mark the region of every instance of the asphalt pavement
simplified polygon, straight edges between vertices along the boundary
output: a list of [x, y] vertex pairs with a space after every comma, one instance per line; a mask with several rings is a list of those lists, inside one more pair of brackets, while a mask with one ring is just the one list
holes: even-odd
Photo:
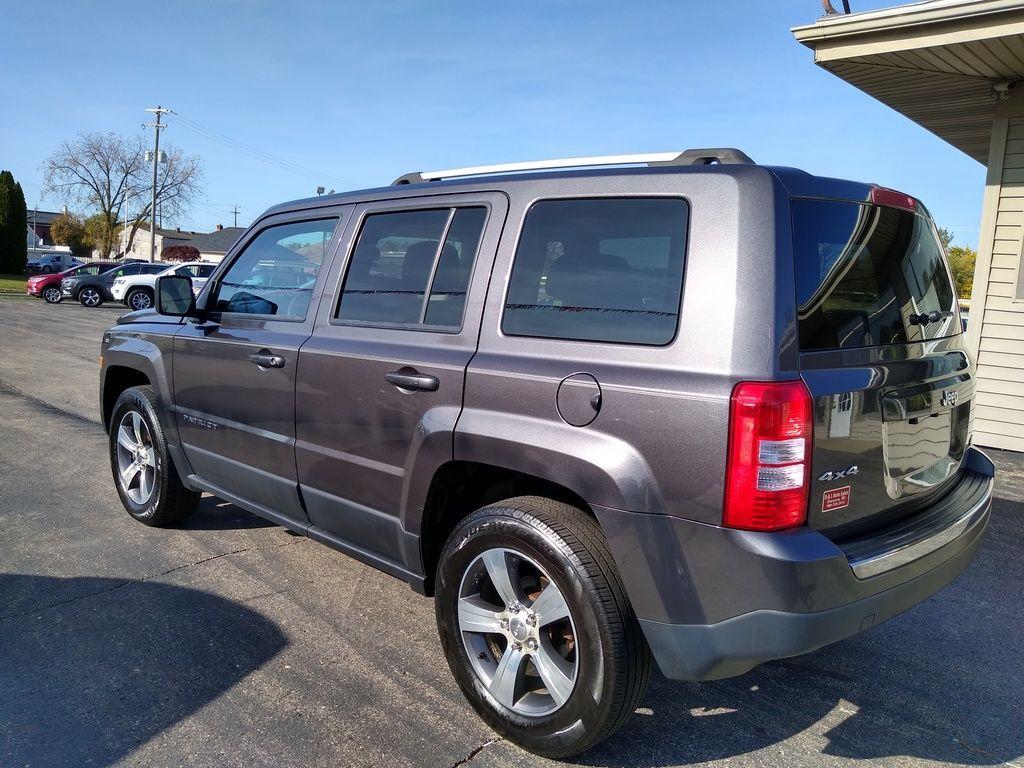
[[[114, 492], [97, 400], [99, 339], [124, 307], [86, 308], [18, 297], [0, 299], [0, 768], [23, 766], [304, 766], [554, 766], [495, 737], [465, 703], [452, 680], [438, 643], [431, 601], [388, 576], [211, 497], [178, 529], [150, 529], [129, 519]], [[615, 737], [573, 763], [594, 766], [825, 766], [1024, 765], [1024, 455], [991, 451], [1000, 471], [992, 522], [978, 559], [959, 580], [923, 604], [884, 625], [809, 655], [765, 665], [740, 678], [701, 684], [670, 682], [655, 674], [643, 705]]]

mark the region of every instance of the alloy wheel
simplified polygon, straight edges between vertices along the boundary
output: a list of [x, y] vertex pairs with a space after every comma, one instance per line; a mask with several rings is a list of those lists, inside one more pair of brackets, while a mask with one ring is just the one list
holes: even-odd
[[460, 633], [475, 674], [498, 703], [521, 715], [536, 717], [549, 715], [563, 706], [574, 689], [579, 671], [575, 624], [565, 598], [557, 585], [535, 561], [520, 552], [506, 548], [494, 548], [481, 553], [466, 570], [459, 588], [458, 617]]
[[152, 300], [148, 294], [144, 291], [134, 291], [129, 298], [129, 306], [134, 310], [141, 310], [150, 308], [152, 305]]
[[156, 456], [151, 433], [141, 413], [131, 409], [121, 418], [117, 430], [117, 456], [118, 480], [124, 493], [136, 504], [143, 505], [147, 503], [152, 495], [156, 484]]
[[98, 290], [91, 288], [86, 288], [81, 292], [80, 297], [81, 303], [88, 307], [95, 307], [99, 305], [100, 301], [100, 296]]
[[43, 290], [43, 298], [48, 303], [58, 303], [61, 298], [61, 292], [59, 288], [55, 286], [50, 286]]

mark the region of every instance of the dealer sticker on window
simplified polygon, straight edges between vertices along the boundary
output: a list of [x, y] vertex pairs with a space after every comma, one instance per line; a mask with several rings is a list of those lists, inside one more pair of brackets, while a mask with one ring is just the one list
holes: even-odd
[[849, 504], [851, 492], [851, 486], [845, 486], [840, 488], [832, 489], [825, 491], [822, 498], [822, 511], [827, 512], [836, 510], [847, 507]]

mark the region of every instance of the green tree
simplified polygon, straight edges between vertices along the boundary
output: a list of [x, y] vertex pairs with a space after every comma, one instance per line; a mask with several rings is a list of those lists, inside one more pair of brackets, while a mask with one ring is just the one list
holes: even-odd
[[948, 259], [956, 287], [958, 297], [964, 299], [971, 299], [975, 266], [977, 254], [975, 250], [966, 246], [953, 246], [947, 249]]
[[952, 242], [954, 236], [951, 230], [944, 228], [937, 228], [937, 233], [944, 251], [949, 252]]
[[89, 236], [84, 223], [78, 216], [68, 213], [61, 213], [52, 220], [50, 230], [51, 238], [55, 244], [69, 246], [76, 257], [88, 256], [94, 247], [94, 243]]
[[116, 220], [112, 220], [107, 213], [98, 212], [85, 219], [83, 223], [86, 240], [99, 250], [99, 258], [108, 258], [117, 242], [120, 232], [120, 228]]
[[26, 204], [21, 187], [15, 180], [11, 172], [4, 170], [0, 172], [0, 273], [19, 274], [24, 271], [27, 260], [28, 221]]

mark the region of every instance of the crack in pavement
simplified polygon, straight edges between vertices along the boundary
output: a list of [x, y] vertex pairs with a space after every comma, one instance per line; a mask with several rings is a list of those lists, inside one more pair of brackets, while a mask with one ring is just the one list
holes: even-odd
[[181, 570], [225, 557], [244, 553], [282, 548], [299, 544], [308, 540], [304, 538], [270, 546], [258, 547], [246, 547], [217, 554], [171, 568], [162, 572], [135, 579], [127, 579], [104, 589], [98, 590], [59, 601], [48, 605], [14, 613], [0, 616], [0, 623], [11, 619], [20, 618], [89, 598], [118, 590], [126, 586], [148, 582]]
[[10, 383], [0, 379], [0, 391], [24, 400], [37, 408], [49, 413], [54, 413], [91, 426], [102, 426], [99, 421], [66, 409], [25, 392]]
[[488, 747], [489, 747], [503, 740], [499, 737], [497, 737], [487, 741], [473, 749], [466, 758], [460, 760], [450, 766], [450, 768], [458, 768], [467, 765], [476, 758], [478, 754]]

